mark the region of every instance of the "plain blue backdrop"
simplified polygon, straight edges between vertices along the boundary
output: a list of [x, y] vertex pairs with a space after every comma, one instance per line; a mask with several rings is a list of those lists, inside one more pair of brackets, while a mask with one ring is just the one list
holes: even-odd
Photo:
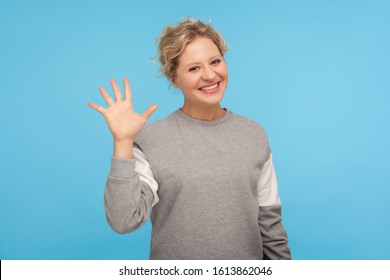
[[114, 77], [121, 83], [126, 75], [132, 84], [134, 106], [141, 112], [154, 103], [160, 104], [151, 121], [163, 118], [182, 105], [182, 95], [169, 87], [168, 81], [158, 77], [158, 63], [152, 61], [156, 54], [155, 39], [166, 25], [176, 23], [189, 15], [208, 22], [224, 35], [229, 47], [226, 57], [229, 70], [229, 86], [222, 104], [229, 109], [261, 123], [267, 130], [273, 152], [283, 209], [284, 224], [288, 232], [294, 259], [390, 259], [390, 181], [389, 177], [390, 139], [390, 85], [390, 1], [365, 1], [225, 1], [197, 0], [193, 1], [26, 1], [0, 0], [0, 13], [1, 150], [0, 211], [0, 259], [148, 259], [151, 228], [150, 222], [132, 234], [118, 235], [107, 226], [103, 205], [103, 193], [112, 153], [112, 139], [103, 117], [86, 105], [88, 101], [105, 104], [98, 91], [100, 84], [109, 89], [109, 78]]

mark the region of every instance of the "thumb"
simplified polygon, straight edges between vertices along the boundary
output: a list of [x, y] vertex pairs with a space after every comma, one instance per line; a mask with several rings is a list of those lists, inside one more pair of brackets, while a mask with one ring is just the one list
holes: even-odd
[[155, 104], [146, 109], [144, 113], [142, 115], [147, 119], [157, 110], [158, 106], [159, 105]]

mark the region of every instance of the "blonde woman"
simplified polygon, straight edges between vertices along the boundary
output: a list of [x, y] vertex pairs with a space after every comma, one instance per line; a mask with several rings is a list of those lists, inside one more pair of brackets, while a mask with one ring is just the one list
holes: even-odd
[[131, 91], [128, 79], [124, 78], [124, 99], [115, 80], [111, 79], [115, 102], [102, 86], [99, 90], [107, 103], [108, 109], [90, 102], [89, 105], [105, 117], [114, 141], [114, 151], [105, 191], [105, 206], [108, 223], [117, 233], [126, 233], [136, 230], [150, 218], [152, 225], [152, 234], [150, 259], [291, 259], [287, 236], [281, 221], [281, 207], [271, 153], [265, 131], [259, 124], [224, 108], [220, 104], [228, 84], [228, 73], [224, 55], [227, 47], [222, 36], [208, 24], [189, 18], [174, 26], [167, 26], [159, 38], [158, 49], [162, 72], [171, 83], [183, 93], [184, 103], [181, 108], [161, 120], [145, 125], [152, 113], [157, 109], [157, 105], [152, 105], [142, 114], [135, 113], [131, 100]]

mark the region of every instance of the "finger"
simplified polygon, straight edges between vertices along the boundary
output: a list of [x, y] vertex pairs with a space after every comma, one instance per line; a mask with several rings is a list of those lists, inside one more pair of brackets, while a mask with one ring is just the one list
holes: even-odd
[[115, 80], [116, 79], [111, 78], [110, 81], [111, 84], [114, 92], [115, 97], [117, 102], [122, 100], [122, 98], [120, 90]]
[[91, 102], [88, 102], [88, 106], [102, 114], [105, 114], [103, 113], [107, 110], [105, 108], [99, 105], [97, 105]]
[[130, 84], [128, 78], [124, 78], [124, 96], [125, 100], [131, 100], [132, 96], [132, 94]]
[[157, 110], [158, 106], [159, 105], [155, 104], [146, 109], [144, 113], [142, 115], [147, 119]]
[[114, 104], [114, 102], [110, 95], [106, 92], [104, 88], [102, 87], [103, 86], [99, 87], [99, 90], [101, 94], [105, 100], [107, 104], [108, 106], [109, 104], [109, 106]]

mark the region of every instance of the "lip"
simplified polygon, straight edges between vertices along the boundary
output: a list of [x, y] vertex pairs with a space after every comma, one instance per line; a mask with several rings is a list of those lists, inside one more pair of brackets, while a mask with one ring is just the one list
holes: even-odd
[[[205, 94], [212, 94], [216, 93], [219, 89], [221, 84], [221, 81], [218, 81], [218, 82], [211, 84], [200, 87], [198, 90], [202, 93]], [[202, 88], [214, 85], [216, 84], [218, 85], [214, 88], [210, 90], [201, 90], [200, 88]]]

